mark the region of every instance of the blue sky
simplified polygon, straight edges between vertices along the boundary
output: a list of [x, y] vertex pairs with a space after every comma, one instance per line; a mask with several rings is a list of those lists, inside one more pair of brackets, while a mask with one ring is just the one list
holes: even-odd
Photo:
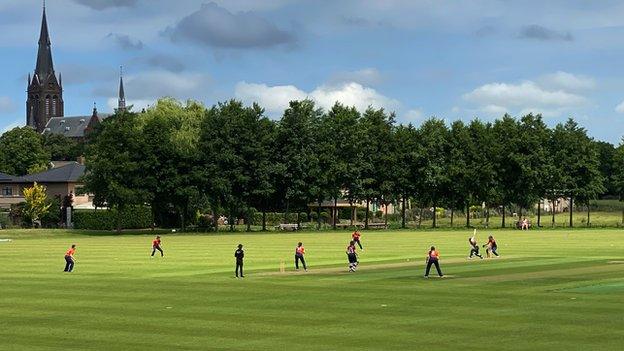
[[[395, 111], [399, 121], [418, 124], [432, 115], [451, 121], [478, 117], [489, 121], [506, 113], [516, 116], [529, 112], [542, 113], [550, 126], [573, 116], [596, 138], [618, 144], [624, 134], [624, 1], [545, 1], [345, 0], [341, 1], [255, 0], [199, 1], [191, 0], [47, 0], [47, 11], [56, 72], [63, 74], [66, 115], [89, 114], [95, 101], [100, 111], [111, 111], [115, 100], [120, 65], [124, 65], [127, 99], [140, 109], [163, 96], [198, 100], [208, 105], [231, 98], [260, 103], [270, 116], [278, 117], [289, 100], [310, 97], [324, 108], [339, 100], [362, 109], [370, 105]], [[41, 14], [41, 0], [1, 0], [0, 5], [0, 51], [2, 55], [0, 95], [0, 131], [24, 124], [26, 77], [34, 69]]]

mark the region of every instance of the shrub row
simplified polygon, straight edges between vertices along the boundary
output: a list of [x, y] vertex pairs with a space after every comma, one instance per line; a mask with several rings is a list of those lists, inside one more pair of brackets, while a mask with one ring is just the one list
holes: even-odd
[[[74, 228], [78, 229], [93, 230], [113, 230], [117, 228], [118, 212], [113, 209], [108, 210], [76, 210], [73, 214], [73, 218]], [[144, 206], [137, 206], [125, 209], [121, 214], [121, 225], [122, 229], [140, 229], [149, 228], [153, 222], [151, 208]]]

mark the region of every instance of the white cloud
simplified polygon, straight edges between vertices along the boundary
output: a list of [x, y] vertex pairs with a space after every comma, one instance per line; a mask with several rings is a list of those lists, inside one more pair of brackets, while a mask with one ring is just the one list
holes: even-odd
[[517, 114], [540, 113], [546, 116], [558, 116], [572, 108], [587, 105], [588, 99], [584, 96], [570, 90], [586, 89], [593, 86], [590, 80], [562, 72], [558, 72], [552, 75], [546, 76], [537, 81], [541, 83], [528, 80], [517, 84], [509, 83], [491, 83], [483, 85], [463, 95], [463, 99], [477, 106], [477, 110], [491, 116], [499, 116], [505, 113]]
[[329, 84], [339, 84], [347, 82], [353, 82], [358, 83], [364, 86], [374, 86], [379, 84], [383, 79], [382, 75], [377, 69], [373, 68], [364, 68], [356, 71], [340, 72], [333, 75], [329, 80]]
[[624, 113], [624, 101], [623, 101], [615, 107], [615, 111], [619, 113]]
[[[126, 100], [126, 106], [132, 106], [132, 112], [139, 112], [143, 109], [154, 105], [156, 101], [155, 99], [146, 99], [144, 100]], [[110, 111], [114, 111], [118, 106], [118, 98], [109, 98], [107, 101], [107, 105]]]
[[5, 96], [0, 96], [0, 112], [12, 112], [15, 110], [15, 106], [10, 98]]
[[0, 135], [4, 134], [6, 132], [17, 127], [22, 127], [24, 124], [24, 120], [16, 120], [5, 126], [0, 129]]
[[[172, 97], [185, 100], [190, 98], [195, 99], [199, 99], [207, 93], [207, 89], [212, 85], [212, 79], [208, 75], [201, 73], [194, 72], [182, 73], [176, 73], [163, 70], [145, 72], [124, 76], [124, 84], [126, 96], [139, 101], [149, 100], [154, 101], [162, 97]], [[116, 99], [118, 83], [114, 84], [110, 84], [110, 82], [103, 82], [99, 87], [95, 89], [95, 94]]]
[[424, 119], [424, 113], [419, 109], [412, 109], [410, 110], [409, 110], [404, 114], [402, 119], [407, 122], [409, 123], [414, 122], [418, 122]]
[[359, 83], [351, 82], [340, 85], [323, 85], [318, 87], [310, 92], [306, 92], [292, 85], [278, 86], [268, 86], [264, 84], [259, 84], [240, 82], [235, 87], [235, 97], [246, 103], [258, 102], [263, 107], [270, 113], [281, 113], [286, 108], [291, 100], [298, 100], [309, 98], [313, 100], [321, 107], [325, 109], [330, 109], [337, 101], [348, 106], [353, 106], [362, 111], [371, 106], [375, 108], [383, 108], [391, 110], [398, 108], [400, 104], [397, 100], [389, 98], [377, 92], [375, 89], [363, 86]]
[[596, 87], [596, 83], [594, 79], [590, 77], [582, 75], [577, 75], [561, 71], [557, 71], [557, 72], [543, 76], [538, 81], [540, 85], [547, 88], [558, 89], [571, 90], [575, 91], [580, 90], [593, 89]]

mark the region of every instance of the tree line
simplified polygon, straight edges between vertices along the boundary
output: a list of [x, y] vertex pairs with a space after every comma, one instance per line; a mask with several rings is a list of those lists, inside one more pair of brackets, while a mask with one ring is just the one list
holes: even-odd
[[[89, 136], [86, 148], [86, 189], [95, 195], [95, 205], [123, 209], [128, 206], [151, 204], [157, 226], [183, 226], [194, 221], [198, 212], [211, 213], [216, 228], [219, 214], [250, 220], [255, 212], [282, 211], [287, 214], [307, 209], [309, 204], [330, 201], [344, 199], [352, 203], [401, 204], [404, 227], [406, 200], [419, 207], [443, 207], [462, 211], [485, 203], [487, 208], [502, 208], [501, 226], [505, 226], [505, 208], [512, 205], [528, 211], [543, 198], [553, 201], [563, 197], [570, 200], [570, 226], [572, 222], [572, 203], [584, 204], [606, 193], [621, 197], [624, 192], [624, 147], [593, 140], [572, 118], [549, 129], [540, 115], [529, 114], [517, 119], [507, 115], [492, 122], [475, 119], [467, 123], [457, 120], [448, 125], [442, 119], [430, 118], [418, 126], [397, 124], [394, 114], [381, 109], [369, 108], [363, 112], [338, 103], [325, 112], [309, 100], [292, 101], [279, 120], [270, 120], [259, 105], [246, 106], [233, 100], [207, 108], [195, 102], [181, 103], [171, 99], [164, 99], [143, 113], [124, 112], [107, 119]], [[466, 225], [470, 227], [470, 216], [466, 215]]]

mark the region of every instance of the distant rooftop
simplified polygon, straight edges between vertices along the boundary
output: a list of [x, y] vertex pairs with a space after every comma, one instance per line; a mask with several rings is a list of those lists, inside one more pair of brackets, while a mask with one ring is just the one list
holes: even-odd
[[[86, 128], [91, 120], [92, 116], [87, 116], [56, 117], [50, 118], [42, 134], [57, 134], [72, 138], [79, 138], [84, 137]], [[113, 114], [98, 113], [97, 117], [101, 120], [105, 119], [111, 116]]]

